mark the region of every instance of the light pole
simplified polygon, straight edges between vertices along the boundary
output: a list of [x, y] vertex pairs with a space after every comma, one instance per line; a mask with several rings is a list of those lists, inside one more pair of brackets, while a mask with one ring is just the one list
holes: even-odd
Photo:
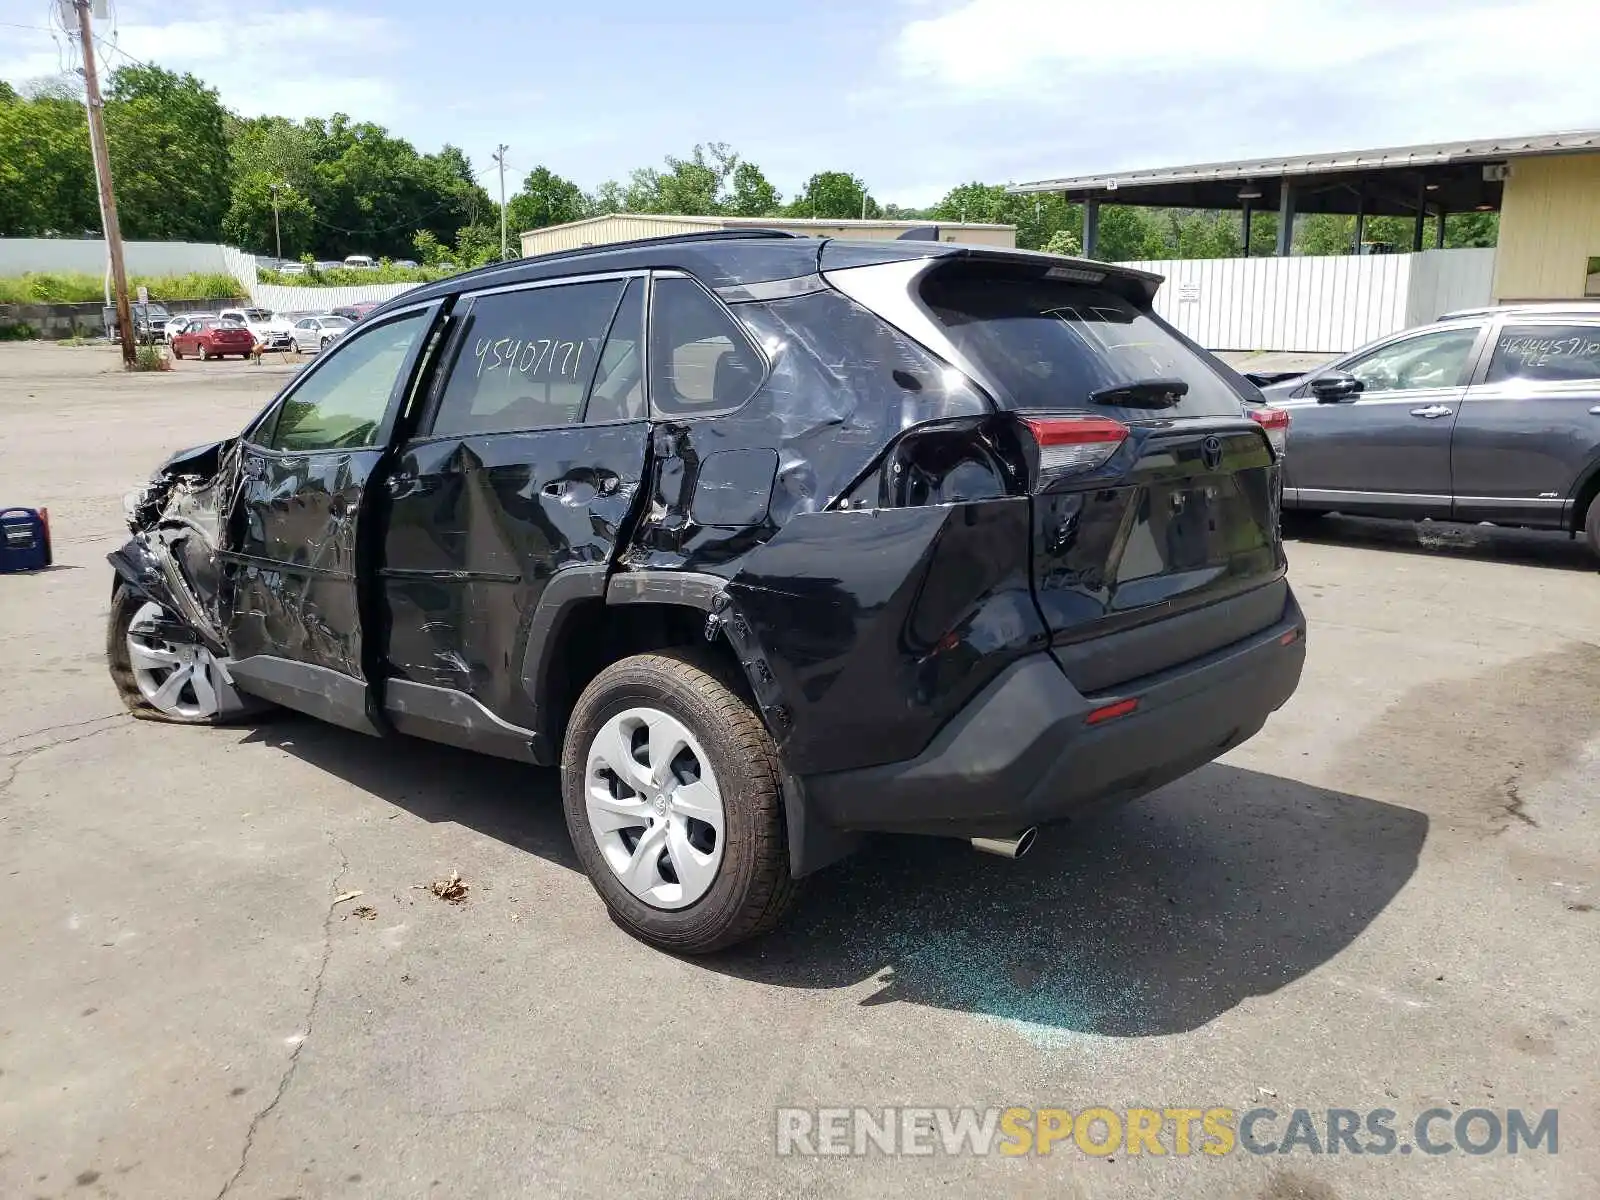
[[508, 257], [508, 238], [505, 187], [505, 153], [510, 147], [505, 144], [499, 144], [493, 157], [499, 168], [501, 235], [501, 261], [506, 261]]
[[274, 219], [275, 247], [277, 260], [282, 260], [281, 237], [279, 222], [279, 210], [278, 201], [279, 185], [275, 183], [270, 185], [270, 189], [272, 200]]

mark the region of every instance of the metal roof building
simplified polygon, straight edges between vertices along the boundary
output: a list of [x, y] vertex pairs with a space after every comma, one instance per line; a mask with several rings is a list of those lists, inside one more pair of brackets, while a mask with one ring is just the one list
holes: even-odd
[[666, 215], [616, 213], [523, 232], [520, 236], [524, 256], [643, 238], [714, 229], [764, 228], [777, 229], [809, 236], [872, 240], [893, 240], [911, 232], [937, 230], [937, 240], [1014, 248], [1017, 229], [1012, 225], [969, 223], [935, 223], [927, 221], [855, 220]]
[[[1084, 253], [1093, 255], [1100, 204], [1241, 210], [1247, 231], [1251, 212], [1267, 210], [1279, 213], [1277, 254], [1290, 253], [1293, 217], [1299, 213], [1354, 214], [1359, 222], [1368, 215], [1414, 216], [1413, 250], [1423, 249], [1424, 218], [1471, 211], [1502, 212], [1495, 294], [1517, 299], [1581, 297], [1587, 257], [1600, 255], [1600, 130], [1468, 140], [1353, 151], [1282, 156], [1046, 179], [1012, 187], [1017, 194], [1054, 192], [1085, 204]], [[1443, 245], [1443, 220], [1436, 223], [1436, 244]]]

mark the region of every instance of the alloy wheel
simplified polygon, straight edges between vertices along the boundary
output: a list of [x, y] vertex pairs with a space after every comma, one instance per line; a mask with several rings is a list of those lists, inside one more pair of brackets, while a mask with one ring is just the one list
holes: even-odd
[[214, 716], [219, 712], [221, 686], [220, 669], [215, 658], [205, 646], [197, 642], [173, 642], [166, 639], [160, 629], [163, 611], [159, 605], [147, 601], [133, 614], [126, 637], [130, 668], [140, 693], [151, 706], [164, 713], [193, 720]]
[[643, 902], [662, 909], [681, 909], [702, 898], [715, 880], [722, 860], [725, 823], [723, 804], [718, 784], [704, 749], [681, 721], [658, 708], [630, 708], [610, 718], [600, 729], [588, 749], [584, 796], [589, 825], [604, 860], [624, 886]]

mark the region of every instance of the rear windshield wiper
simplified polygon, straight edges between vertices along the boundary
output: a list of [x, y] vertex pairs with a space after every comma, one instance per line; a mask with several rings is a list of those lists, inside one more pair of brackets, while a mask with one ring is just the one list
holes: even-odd
[[1175, 407], [1189, 390], [1189, 386], [1185, 381], [1175, 378], [1147, 378], [1098, 390], [1089, 395], [1090, 404], [1145, 409], [1161, 409]]

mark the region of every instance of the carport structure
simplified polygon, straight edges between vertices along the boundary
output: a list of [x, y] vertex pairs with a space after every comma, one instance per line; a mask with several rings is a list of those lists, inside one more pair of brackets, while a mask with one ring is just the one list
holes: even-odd
[[1600, 131], [1587, 131], [1244, 160], [1044, 180], [1010, 187], [1017, 194], [1057, 193], [1084, 206], [1083, 248], [1086, 256], [1095, 257], [1100, 204], [1240, 211], [1244, 246], [1248, 256], [1251, 216], [1258, 211], [1278, 212], [1276, 255], [1288, 256], [1293, 245], [1293, 218], [1301, 212], [1355, 216], [1354, 251], [1362, 244], [1364, 219], [1369, 216], [1413, 216], [1412, 251], [1424, 250], [1425, 219], [1435, 215], [1435, 248], [1444, 247], [1444, 217], [1451, 213], [1500, 211], [1509, 165], [1515, 159], [1600, 151]]

